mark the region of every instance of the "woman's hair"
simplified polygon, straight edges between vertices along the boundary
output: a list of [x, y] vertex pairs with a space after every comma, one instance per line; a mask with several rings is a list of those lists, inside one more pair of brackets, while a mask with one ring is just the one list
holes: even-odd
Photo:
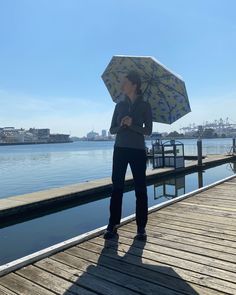
[[141, 80], [140, 76], [137, 72], [133, 71], [130, 71], [126, 76], [126, 77], [131, 83], [136, 85], [137, 86], [136, 90], [138, 95], [142, 95], [141, 84]]

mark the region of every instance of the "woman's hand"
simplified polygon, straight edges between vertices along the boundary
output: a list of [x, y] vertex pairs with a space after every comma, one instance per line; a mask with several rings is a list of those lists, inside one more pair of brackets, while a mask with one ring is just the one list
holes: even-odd
[[121, 122], [121, 126], [131, 126], [132, 124], [132, 118], [128, 116], [126, 116], [122, 118]]

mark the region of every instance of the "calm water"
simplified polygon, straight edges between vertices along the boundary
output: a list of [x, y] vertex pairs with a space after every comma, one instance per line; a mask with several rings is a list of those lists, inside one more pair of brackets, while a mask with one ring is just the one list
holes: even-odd
[[[55, 187], [102, 177], [110, 176], [113, 142], [94, 143], [90, 142], [78, 142], [73, 144], [0, 147], [1, 179], [1, 197], [35, 191], [51, 187]], [[16, 220], [10, 224], [0, 224], [0, 265], [73, 237], [96, 228], [108, 224], [109, 196], [101, 195], [99, 200], [65, 209], [42, 216], [38, 216], [30, 220]], [[148, 185], [149, 206], [154, 205], [196, 189], [236, 173], [236, 163], [230, 163], [206, 170], [202, 174], [194, 173], [160, 182], [154, 182]], [[223, 140], [210, 140], [203, 142], [205, 151], [209, 153], [225, 153], [231, 148], [231, 139]], [[135, 196], [132, 190], [124, 194], [122, 218], [135, 212]], [[183, 141], [185, 144], [186, 154], [196, 154], [196, 141]], [[204, 177], [202, 183], [198, 180], [200, 176]]]
[[[111, 175], [113, 142], [73, 142], [75, 143], [59, 144], [35, 145], [11, 146], [0, 146], [0, 198], [32, 192], [49, 188], [60, 187], [69, 184], [77, 183], [104, 177], [108, 177]], [[203, 140], [203, 154], [222, 154], [228, 152], [232, 144], [232, 139], [211, 139], [209, 140]], [[196, 140], [181, 140], [185, 146], [185, 155], [197, 155], [197, 149]], [[151, 142], [147, 142], [147, 146], [151, 147]]]

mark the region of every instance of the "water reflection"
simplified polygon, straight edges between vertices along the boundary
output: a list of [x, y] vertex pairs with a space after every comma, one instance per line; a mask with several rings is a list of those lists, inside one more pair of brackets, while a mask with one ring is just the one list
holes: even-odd
[[[153, 192], [154, 198], [154, 200], [162, 199], [162, 201], [169, 200], [184, 194], [186, 193], [186, 175], [182, 175], [180, 176], [157, 181], [153, 185], [154, 194]], [[197, 174], [197, 187], [195, 188], [202, 188], [204, 185], [204, 174], [207, 170], [199, 169], [196, 174]], [[227, 169], [233, 172], [234, 173], [236, 173], [236, 162], [232, 162], [227, 164]]]
[[203, 186], [203, 173], [206, 171], [202, 170], [198, 170], [198, 188], [202, 188]]
[[185, 194], [185, 175], [182, 176], [173, 178], [172, 178], [165, 180], [162, 181], [154, 184], [154, 199], [156, 200], [160, 198], [164, 198], [168, 200], [184, 194]]
[[234, 163], [229, 163], [229, 165], [233, 172], [236, 173], [236, 162], [232, 162]]

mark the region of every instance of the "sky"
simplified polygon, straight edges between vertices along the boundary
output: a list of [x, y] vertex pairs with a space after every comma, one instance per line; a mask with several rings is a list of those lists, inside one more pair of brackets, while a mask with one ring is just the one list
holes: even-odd
[[0, 0], [0, 127], [9, 126], [27, 129], [31, 127], [40, 128], [50, 128], [52, 133], [66, 133], [75, 136], [83, 136], [92, 130], [101, 133], [102, 128], [108, 130], [115, 105], [110, 96], [101, 78], [103, 72], [113, 55], [153, 56], [168, 68], [182, 77], [185, 83], [192, 111], [171, 125], [154, 123], [154, 131], [163, 132], [170, 132], [193, 123], [198, 124], [222, 118], [229, 118], [230, 123], [236, 123], [236, 20], [235, 16], [236, 0], [118, 0], [34, 0]]

